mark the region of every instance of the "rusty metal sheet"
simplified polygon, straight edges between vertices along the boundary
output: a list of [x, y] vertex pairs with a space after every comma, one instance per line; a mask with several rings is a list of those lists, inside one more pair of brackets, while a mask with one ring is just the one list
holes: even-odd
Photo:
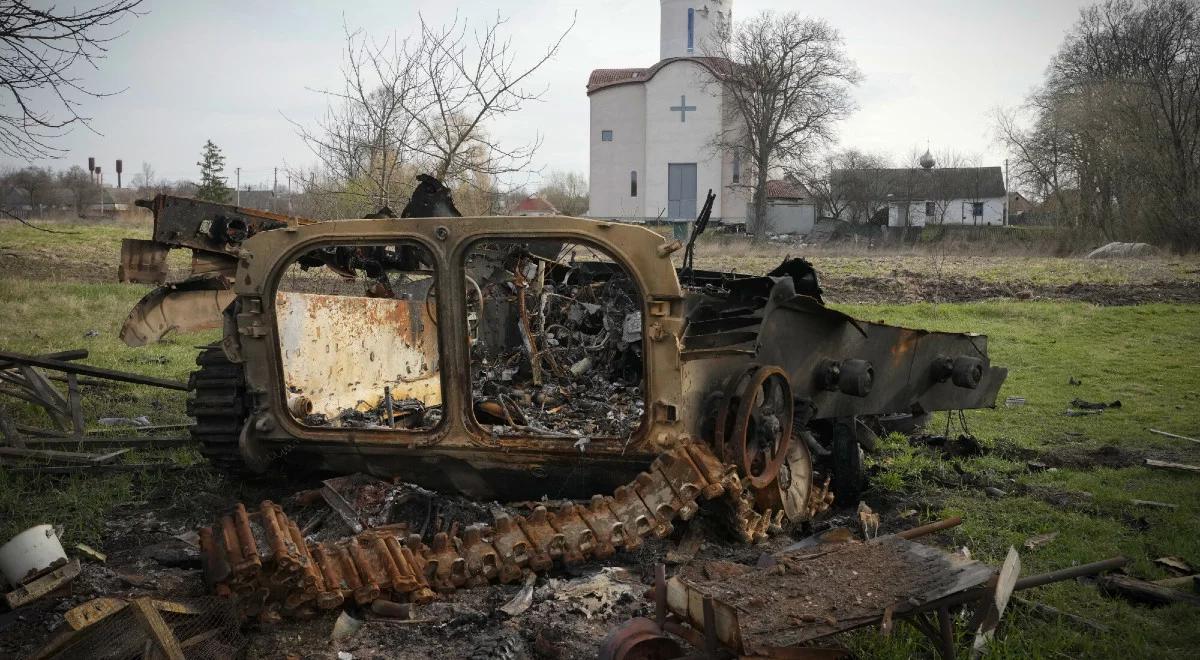
[[121, 328], [120, 337], [127, 346], [136, 347], [159, 341], [171, 332], [192, 332], [220, 327], [223, 311], [237, 296], [231, 289], [197, 289], [187, 290], [170, 287], [159, 287], [143, 297], [131, 311]]
[[394, 400], [417, 399], [427, 406], [439, 405], [442, 401], [436, 326], [431, 313], [436, 314], [435, 306], [422, 301], [286, 292], [276, 294], [276, 317], [286, 391], [304, 395], [311, 403], [313, 412], [333, 418], [342, 411], [360, 406], [377, 407], [384, 397], [384, 387], [390, 387]]

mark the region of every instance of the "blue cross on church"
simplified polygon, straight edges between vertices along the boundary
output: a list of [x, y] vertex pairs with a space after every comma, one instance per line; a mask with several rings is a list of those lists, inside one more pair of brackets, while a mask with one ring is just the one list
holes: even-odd
[[689, 106], [686, 102], [686, 95], [681, 95], [681, 101], [679, 106], [673, 106], [669, 108], [672, 111], [679, 111], [681, 122], [686, 122], [686, 111], [693, 111], [697, 110], [696, 106]]

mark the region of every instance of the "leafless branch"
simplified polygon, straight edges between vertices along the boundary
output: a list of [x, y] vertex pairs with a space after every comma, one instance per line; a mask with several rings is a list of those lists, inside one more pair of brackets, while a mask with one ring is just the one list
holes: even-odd
[[0, 5], [0, 110], [0, 154], [30, 160], [35, 158], [61, 155], [64, 151], [53, 144], [75, 125], [84, 125], [90, 129], [89, 117], [82, 114], [82, 99], [108, 96], [121, 92], [104, 92], [87, 87], [77, 72], [81, 66], [96, 68], [107, 53], [109, 44], [124, 33], [111, 34], [110, 29], [125, 17], [142, 15], [138, 8], [144, 0], [107, 0], [90, 9], [38, 8], [23, 0], [9, 0]]

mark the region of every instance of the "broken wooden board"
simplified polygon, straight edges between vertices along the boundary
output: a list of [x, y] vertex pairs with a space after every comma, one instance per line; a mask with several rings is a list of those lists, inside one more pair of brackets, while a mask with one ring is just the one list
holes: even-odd
[[10, 447], [0, 447], [0, 459], [5, 457], [14, 458], [35, 459], [52, 462], [75, 464], [94, 465], [109, 463], [130, 450], [128, 448], [102, 454], [98, 454], [41, 449]]
[[1200, 607], [1200, 596], [1192, 594], [1165, 586], [1137, 579], [1126, 575], [1111, 574], [1097, 578], [1097, 585], [1101, 591], [1110, 595], [1120, 596], [1132, 601], [1154, 605], [1166, 605], [1176, 603], [1185, 603]]
[[1020, 574], [1021, 562], [1016, 549], [1010, 546], [1006, 559], [996, 579], [995, 589], [986, 603], [985, 608], [980, 613], [971, 652], [971, 658], [978, 658], [982, 656], [992, 639], [1009, 602]]
[[895, 618], [946, 596], [970, 590], [988, 581], [996, 572], [987, 565], [891, 535], [868, 543], [826, 545], [777, 556], [778, 564], [762, 569], [746, 567], [746, 571], [705, 573], [707, 565], [694, 563], [667, 581], [667, 609], [686, 620], [694, 629], [704, 631], [704, 599], [711, 598], [716, 639], [725, 647], [741, 653], [753, 653], [792, 646], [854, 628], [880, 622], [890, 607]]
[[48, 594], [68, 584], [80, 574], [80, 563], [78, 559], [70, 559], [68, 563], [30, 582], [18, 587], [4, 595], [5, 602], [10, 609], [15, 609], [35, 601]]
[[1200, 466], [1191, 465], [1153, 459], [1145, 459], [1145, 465], [1152, 468], [1165, 469], [1195, 473], [1200, 473]]

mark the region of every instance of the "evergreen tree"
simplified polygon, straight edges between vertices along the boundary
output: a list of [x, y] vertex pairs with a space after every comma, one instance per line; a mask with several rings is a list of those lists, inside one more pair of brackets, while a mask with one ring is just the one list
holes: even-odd
[[196, 198], [203, 200], [221, 203], [227, 202], [231, 193], [230, 188], [225, 184], [226, 178], [221, 176], [224, 168], [225, 159], [217, 145], [208, 139], [203, 149], [202, 160], [197, 163], [201, 170], [201, 179], [199, 187], [196, 192]]

